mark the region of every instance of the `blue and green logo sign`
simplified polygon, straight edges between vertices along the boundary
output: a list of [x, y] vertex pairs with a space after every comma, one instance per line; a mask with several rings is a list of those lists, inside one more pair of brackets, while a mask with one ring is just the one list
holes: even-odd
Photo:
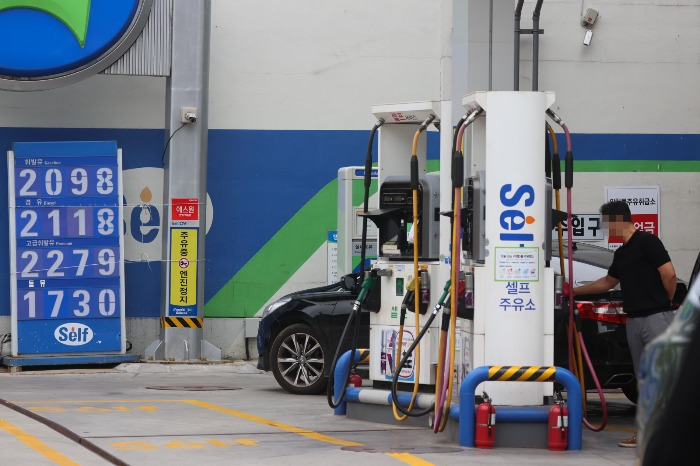
[[144, 0], [0, 0], [0, 74], [5, 78], [39, 78], [65, 74], [84, 68], [101, 59], [120, 43], [131, 27]]

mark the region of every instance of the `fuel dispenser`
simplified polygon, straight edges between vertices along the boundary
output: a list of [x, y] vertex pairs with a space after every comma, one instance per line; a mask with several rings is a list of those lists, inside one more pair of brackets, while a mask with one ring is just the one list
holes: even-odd
[[[364, 212], [364, 206], [357, 201], [363, 189], [363, 181], [365, 177], [365, 168], [361, 166], [341, 167], [338, 171], [338, 269], [340, 275], [358, 272], [369, 267], [370, 261], [377, 258], [377, 228], [372, 222], [367, 222], [367, 228], [365, 232], [364, 266], [362, 263], [363, 222], [360, 214]], [[377, 187], [378, 169], [372, 168], [369, 174], [371, 188], [376, 191]], [[370, 195], [368, 199], [368, 208], [377, 209], [377, 195]]]
[[[439, 102], [425, 102], [372, 107], [375, 117], [386, 121], [379, 131], [379, 209], [369, 211], [366, 215], [376, 224], [378, 231], [378, 257], [374, 267], [379, 277], [381, 309], [370, 316], [370, 346], [372, 355], [369, 374], [373, 388], [390, 388], [399, 360], [403, 357], [429, 319], [428, 311], [436, 306], [444, 285], [440, 279], [440, 179], [438, 173], [426, 173], [427, 133], [419, 137], [416, 133], [421, 124], [439, 125]], [[409, 391], [414, 387], [423, 391], [433, 388], [436, 379], [437, 349], [439, 322], [436, 318], [398, 374], [399, 389]], [[407, 319], [402, 331], [401, 319], [402, 307]], [[415, 303], [418, 299], [419, 316], [414, 316]]]
[[[462, 99], [467, 111], [454, 132], [449, 124], [452, 147], [451, 168], [441, 133], [441, 174], [426, 172], [426, 135], [419, 136], [428, 126], [440, 124], [440, 103], [431, 102], [374, 106], [373, 113], [382, 126], [375, 125], [379, 137], [378, 176], [378, 207], [363, 214], [377, 226], [377, 260], [372, 264], [373, 292], [381, 304], [370, 309], [370, 323], [370, 389], [380, 391], [371, 399], [387, 401], [381, 389], [390, 389], [396, 420], [434, 412], [435, 432], [442, 431], [449, 415], [450, 395], [473, 368], [483, 366], [552, 366], [553, 342], [554, 273], [551, 267], [552, 183], [540, 164], [545, 148], [545, 113], [555, 100], [552, 92], [476, 92]], [[483, 389], [491, 395], [494, 405], [539, 406], [553, 394], [553, 383], [522, 384], [515, 381], [486, 381]], [[403, 392], [414, 390], [409, 407], [398, 405], [397, 388]], [[472, 132], [466, 158], [462, 154], [462, 137], [469, 124]], [[436, 395], [429, 401], [415, 402], [419, 408], [412, 411], [418, 391]], [[445, 184], [451, 170], [454, 193], [448, 193]], [[445, 217], [451, 217], [452, 233], [445, 228]], [[452, 195], [451, 212], [444, 211]]]
[[[551, 186], [542, 170], [541, 160], [545, 149], [545, 112], [554, 103], [554, 94], [549, 92], [477, 92], [465, 96], [462, 103], [469, 110], [481, 108], [485, 114], [484, 124], [475, 130], [484, 132], [472, 138], [470, 175], [467, 185], [467, 210], [470, 221], [463, 240], [474, 274], [474, 319], [469, 337], [471, 341], [471, 367], [507, 365], [532, 366], [547, 366], [553, 364], [553, 332], [554, 274], [549, 265], [552, 222]], [[484, 388], [497, 404], [520, 406], [542, 405], [544, 399], [553, 394], [553, 383], [523, 384], [516, 382], [486, 382]]]

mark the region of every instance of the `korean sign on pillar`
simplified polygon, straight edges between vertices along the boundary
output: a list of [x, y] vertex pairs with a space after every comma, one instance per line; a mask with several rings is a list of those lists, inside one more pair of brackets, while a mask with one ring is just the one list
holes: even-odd
[[[605, 196], [606, 202], [615, 201], [625, 201], [629, 206], [631, 213], [631, 219], [637, 229], [647, 231], [658, 236], [660, 234], [659, 186], [640, 186], [636, 187], [605, 187]], [[622, 245], [622, 237], [609, 236], [607, 239], [609, 249], [614, 250]]]

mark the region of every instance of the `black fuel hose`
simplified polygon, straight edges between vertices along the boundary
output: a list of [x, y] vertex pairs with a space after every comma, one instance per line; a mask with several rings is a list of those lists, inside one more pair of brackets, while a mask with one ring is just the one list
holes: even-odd
[[453, 132], [452, 150], [451, 154], [453, 158], [454, 156], [457, 151], [457, 133], [461, 127], [468, 116], [466, 113], [465, 115], [461, 117], [454, 129]]
[[[448, 280], [445, 286], [442, 294], [428, 319], [418, 335], [400, 360], [392, 377], [391, 392], [392, 400], [395, 408], [405, 416], [415, 417], [419, 417], [427, 414], [434, 410], [435, 402], [430, 406], [421, 410], [409, 409], [405, 409], [399, 404], [398, 395], [398, 381], [400, 374], [416, 347], [429, 329], [438, 313], [442, 308], [446, 299], [449, 295], [450, 285], [450, 280]], [[405, 317], [405, 310], [406, 306], [402, 306], [401, 320], [402, 324]], [[401, 348], [396, 348], [397, 354], [400, 354]]]
[[[339, 341], [336, 350], [331, 367], [329, 380], [326, 387], [326, 395], [329, 406], [333, 409], [337, 408], [344, 400], [345, 393], [354, 364], [357, 338], [359, 334], [361, 306], [371, 291], [376, 281], [377, 277], [376, 270], [373, 270], [363, 284], [356, 300], [353, 304], [352, 310], [347, 320]], [[341, 349], [346, 338], [350, 324], [355, 319], [355, 324], [351, 346], [351, 355], [340, 396], [338, 400], [334, 400], [334, 387], [336, 382], [334, 376]]]
[[[368, 206], [370, 194], [372, 165], [373, 161], [372, 151], [375, 134], [384, 123], [386, 121], [380, 118], [376, 123], [371, 130], [365, 159], [364, 172], [364, 187], [363, 210], [365, 214], [368, 210], [369, 206]], [[367, 226], [368, 218], [364, 215], [362, 225], [361, 248], [360, 273], [360, 286], [364, 279], [364, 272], [366, 257], [367, 231]]]
[[108, 462], [116, 466], [129, 466], [129, 464], [118, 458], [85, 437], [80, 436], [79, 434], [53, 421], [7, 400], [0, 399], [0, 405], [4, 406], [15, 411], [44, 425], [80, 445], [99, 456]]
[[545, 173], [546, 177], [551, 179], [552, 175], [552, 158], [549, 139], [550, 140], [548, 132], [550, 127], [549, 128], [549, 124], [546, 124], [545, 135]]
[[[359, 284], [361, 291], [351, 313], [349, 315], [335, 353], [331, 366], [329, 381], [327, 385], [327, 400], [329, 405], [332, 409], [336, 408], [342, 403], [352, 370], [356, 347], [357, 337], [359, 336], [361, 304], [369, 293], [364, 286], [364, 282], [367, 236], [367, 223], [368, 219], [364, 215], [362, 230]], [[344, 341], [347, 336], [347, 332], [351, 323], [356, 316], [355, 324], [351, 346], [351, 360], [346, 375], [341, 393], [340, 400], [333, 401], [333, 390], [335, 382], [333, 378], [337, 364], [340, 350]], [[368, 212], [369, 193], [371, 185], [372, 158], [372, 150], [376, 133], [380, 127], [384, 124], [384, 120], [380, 118], [375, 124], [370, 132], [365, 160], [364, 172], [364, 189], [363, 212]], [[371, 284], [374, 285], [375, 276]]]

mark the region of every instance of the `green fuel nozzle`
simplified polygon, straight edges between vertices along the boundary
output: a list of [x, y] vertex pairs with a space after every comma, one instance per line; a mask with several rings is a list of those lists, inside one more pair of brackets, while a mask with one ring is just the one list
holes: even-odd
[[356, 311], [358, 310], [373, 288], [376, 282], [377, 278], [377, 272], [373, 269], [366, 278], [362, 281], [362, 285], [358, 296], [353, 305], [353, 310]]

